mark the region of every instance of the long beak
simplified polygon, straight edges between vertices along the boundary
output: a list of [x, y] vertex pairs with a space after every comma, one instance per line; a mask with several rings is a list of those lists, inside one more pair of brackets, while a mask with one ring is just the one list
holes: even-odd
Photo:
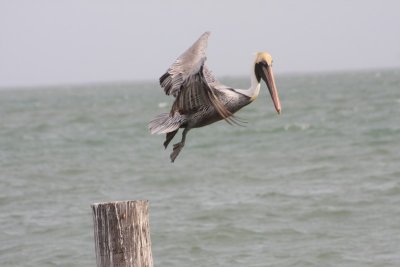
[[267, 64], [262, 64], [262, 69], [261, 76], [266, 83], [268, 88], [277, 113], [280, 114], [281, 112], [281, 106], [279, 97], [277, 89], [275, 83], [272, 67]]

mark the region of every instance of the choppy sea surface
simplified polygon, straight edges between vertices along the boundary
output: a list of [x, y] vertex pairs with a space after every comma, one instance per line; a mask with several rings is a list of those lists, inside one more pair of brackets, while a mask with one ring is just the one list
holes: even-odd
[[[164, 135], [149, 135], [146, 125], [156, 114], [167, 111], [173, 99], [165, 96], [156, 83], [112, 84], [74, 87], [7, 89], [0, 90], [0, 266], [95, 266], [95, 258], [91, 204], [97, 202], [144, 199], [149, 200], [152, 247], [155, 266], [400, 266], [400, 70], [375, 71], [276, 76], [283, 109], [282, 115], [277, 116], [264, 84], [259, 99], [236, 114], [246, 122], [246, 127], [234, 127], [222, 122], [188, 132], [187, 144], [173, 165], [168, 158], [172, 148], [163, 150]], [[250, 79], [226, 79], [222, 81], [234, 87], [248, 88]], [[179, 133], [172, 143], [180, 140]]]

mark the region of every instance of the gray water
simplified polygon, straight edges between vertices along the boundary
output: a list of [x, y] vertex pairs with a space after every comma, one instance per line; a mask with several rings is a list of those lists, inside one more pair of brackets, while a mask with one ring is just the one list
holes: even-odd
[[[400, 266], [400, 70], [365, 72], [276, 76], [284, 114], [278, 116], [265, 89], [256, 101], [239, 112], [238, 116], [247, 122], [246, 127], [234, 127], [222, 122], [189, 132], [186, 146], [173, 165], [169, 160], [170, 149], [163, 150], [164, 135], [150, 136], [147, 130], [147, 122], [158, 113], [167, 111], [172, 99], [164, 95], [158, 84], [116, 84], [75, 87], [0, 90], [0, 266], [95, 266], [93, 226], [90, 204], [104, 201], [149, 199], [152, 246], [155, 266]], [[224, 79], [225, 84], [245, 88], [249, 86], [249, 79]], [[172, 143], [181, 139], [179, 134]]]

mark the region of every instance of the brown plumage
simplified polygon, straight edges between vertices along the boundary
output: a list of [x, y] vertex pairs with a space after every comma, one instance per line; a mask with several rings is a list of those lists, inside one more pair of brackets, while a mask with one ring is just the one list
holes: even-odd
[[272, 59], [268, 53], [258, 53], [256, 59], [252, 75], [252, 86], [249, 90], [234, 89], [219, 83], [205, 64], [206, 56], [205, 52], [210, 32], [205, 32], [188, 50], [184, 52], [160, 78], [160, 84], [166, 94], [175, 96], [175, 100], [169, 113], [162, 113], [152, 120], [149, 124], [149, 129], [152, 134], [157, 133], [166, 133], [166, 139], [164, 143], [165, 149], [181, 127], [184, 128], [181, 142], [174, 145], [173, 150], [170, 156], [172, 163], [174, 161], [184, 146], [187, 132], [191, 129], [204, 126], [220, 120], [224, 120], [231, 124], [238, 124], [238, 120], [232, 115], [238, 110], [252, 102], [257, 96], [259, 92], [261, 77], [265, 80], [269, 89], [277, 111], [280, 112], [280, 104], [278, 95], [276, 90], [272, 72]]

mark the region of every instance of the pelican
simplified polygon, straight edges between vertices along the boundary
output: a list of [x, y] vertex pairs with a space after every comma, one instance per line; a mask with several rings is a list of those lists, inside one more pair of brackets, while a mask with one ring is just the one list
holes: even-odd
[[175, 100], [169, 113], [162, 113], [155, 117], [148, 125], [151, 134], [166, 134], [166, 139], [163, 144], [166, 150], [168, 145], [177, 133], [179, 128], [183, 128], [182, 138], [181, 141], [173, 146], [173, 150], [170, 156], [171, 162], [174, 162], [184, 146], [187, 133], [193, 128], [202, 127], [221, 120], [224, 120], [231, 124], [238, 124], [238, 120], [233, 114], [245, 106], [253, 102], [259, 94], [261, 78], [265, 82], [267, 86], [277, 113], [281, 114], [281, 105], [276, 86], [272, 69], [272, 56], [266, 52], [257, 52], [251, 72], [251, 85], [249, 89], [237, 89], [221, 84], [214, 76], [205, 64], [206, 58], [206, 49], [210, 32], [204, 32], [197, 41], [180, 56], [176, 60], [159, 79], [160, 84], [166, 94], [174, 96]]

